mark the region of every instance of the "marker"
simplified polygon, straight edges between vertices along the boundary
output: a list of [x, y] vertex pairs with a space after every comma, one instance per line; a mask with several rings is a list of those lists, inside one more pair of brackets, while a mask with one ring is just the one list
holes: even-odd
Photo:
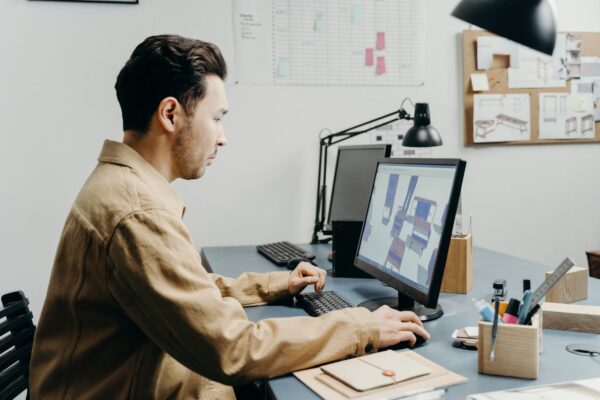
[[536, 304], [528, 314], [524, 323], [526, 325], [531, 323], [531, 320], [533, 316], [539, 310], [540, 306], [540, 304]]
[[508, 306], [505, 313], [504, 314], [503, 318], [502, 318], [505, 323], [512, 324], [516, 324], [518, 321], [520, 302], [518, 299], [511, 298]]
[[532, 298], [532, 294], [531, 290], [529, 290], [524, 293], [523, 299], [523, 303], [519, 313], [518, 322], [518, 324], [523, 324], [525, 321], [529, 311], [531, 304]]

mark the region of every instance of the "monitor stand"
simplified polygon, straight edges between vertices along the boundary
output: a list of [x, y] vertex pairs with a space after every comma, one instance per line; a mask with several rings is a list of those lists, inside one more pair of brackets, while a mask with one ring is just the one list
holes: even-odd
[[417, 302], [416, 302], [411, 298], [399, 292], [397, 297], [386, 297], [369, 300], [363, 302], [358, 305], [360, 307], [364, 307], [372, 311], [374, 311], [383, 305], [387, 305], [392, 308], [402, 311], [411, 311], [415, 313], [422, 322], [431, 321], [440, 318], [443, 314], [443, 309], [439, 304], [434, 308], [428, 308]]

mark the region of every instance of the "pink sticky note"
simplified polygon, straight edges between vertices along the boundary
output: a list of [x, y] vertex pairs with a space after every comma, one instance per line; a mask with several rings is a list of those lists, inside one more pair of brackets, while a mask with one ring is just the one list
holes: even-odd
[[366, 48], [365, 51], [365, 65], [368, 66], [372, 66], [374, 63], [374, 53], [373, 48]]
[[376, 73], [377, 75], [381, 75], [386, 73], [385, 59], [386, 58], [382, 56], [378, 56], [377, 59], [376, 69]]
[[376, 49], [379, 50], [383, 50], [385, 47], [385, 32], [377, 32], [376, 41]]

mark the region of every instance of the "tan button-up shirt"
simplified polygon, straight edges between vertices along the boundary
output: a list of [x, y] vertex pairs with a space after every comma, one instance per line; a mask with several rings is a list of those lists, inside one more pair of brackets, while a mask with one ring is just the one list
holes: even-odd
[[379, 329], [367, 309], [357, 308], [332, 312], [320, 318], [305, 317], [268, 319], [255, 323], [248, 320], [242, 306], [263, 304], [288, 295], [288, 272], [274, 272], [267, 274], [246, 273], [235, 279], [207, 273], [182, 221], [183, 203], [165, 179], [133, 149], [122, 143], [106, 141], [97, 166], [83, 187], [67, 218], [57, 252], [45, 302], [38, 324], [32, 356], [30, 382], [32, 399], [221, 399], [235, 398], [230, 385], [271, 377], [350, 356], [360, 355], [378, 348]]

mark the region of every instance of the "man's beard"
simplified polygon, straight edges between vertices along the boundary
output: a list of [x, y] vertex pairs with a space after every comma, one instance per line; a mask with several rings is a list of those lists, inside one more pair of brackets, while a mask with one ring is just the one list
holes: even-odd
[[174, 164], [174, 168], [177, 173], [177, 176], [186, 180], [191, 180], [200, 178], [204, 172], [204, 167], [201, 163], [201, 161], [196, 161], [194, 157], [194, 151], [198, 149], [198, 145], [194, 139], [194, 135], [192, 134], [191, 121], [188, 119], [184, 128], [177, 136], [172, 151], [172, 157]]

